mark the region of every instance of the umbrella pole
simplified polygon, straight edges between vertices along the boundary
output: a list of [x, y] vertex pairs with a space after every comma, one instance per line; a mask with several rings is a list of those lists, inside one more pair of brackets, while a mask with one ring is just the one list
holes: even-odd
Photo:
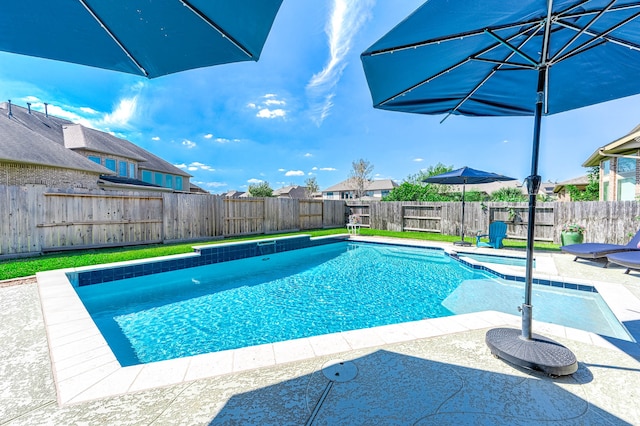
[[461, 224], [461, 241], [463, 244], [465, 240], [464, 237], [464, 224], [465, 204], [465, 183], [463, 183], [462, 200]]
[[546, 68], [542, 68], [539, 72], [538, 79], [537, 95], [535, 111], [531, 169], [531, 175], [526, 178], [529, 198], [528, 213], [526, 257], [525, 293], [524, 302], [520, 308], [522, 315], [522, 338], [530, 340], [532, 336], [532, 306], [531, 302], [532, 296], [533, 266], [533, 257], [535, 233], [535, 221], [536, 199], [541, 183], [541, 176], [538, 175], [538, 168], [540, 135], [544, 95], [544, 88], [546, 77]]
[[489, 330], [486, 335], [485, 340], [494, 356], [501, 358], [518, 366], [544, 372], [553, 377], [573, 374], [578, 368], [576, 357], [568, 348], [548, 338], [532, 333], [532, 307], [531, 302], [533, 274], [533, 250], [535, 223], [536, 196], [540, 185], [541, 177], [537, 174], [538, 165], [540, 134], [546, 75], [547, 69], [543, 66], [539, 71], [534, 130], [531, 173], [527, 180], [529, 199], [525, 288], [525, 300], [520, 309], [522, 313], [522, 331], [511, 328], [498, 328]]
[[462, 202], [461, 222], [461, 226], [460, 237], [462, 239], [458, 242], [454, 242], [454, 245], [463, 246], [469, 246], [470, 244], [471, 243], [465, 242], [464, 236], [464, 232], [465, 210], [465, 193], [466, 177], [464, 183], [463, 181]]

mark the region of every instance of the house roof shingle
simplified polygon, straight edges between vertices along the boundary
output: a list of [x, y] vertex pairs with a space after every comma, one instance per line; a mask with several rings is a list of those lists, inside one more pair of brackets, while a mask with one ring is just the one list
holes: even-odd
[[[111, 175], [112, 171], [87, 159], [83, 156], [67, 149], [42, 134], [55, 133], [55, 130], [39, 131], [34, 131], [30, 124], [34, 124], [36, 120], [24, 120], [17, 108], [12, 107], [12, 117], [5, 113], [0, 113], [0, 161], [39, 165], [84, 171], [89, 173]], [[0, 105], [1, 109], [7, 110], [7, 102]]]

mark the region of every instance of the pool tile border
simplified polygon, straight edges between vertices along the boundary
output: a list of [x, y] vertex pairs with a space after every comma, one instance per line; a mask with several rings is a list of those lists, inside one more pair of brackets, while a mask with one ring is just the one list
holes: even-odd
[[70, 281], [76, 286], [83, 286], [148, 275], [207, 265], [223, 262], [284, 252], [299, 249], [319, 246], [347, 240], [349, 234], [340, 234], [323, 237], [317, 237], [313, 238], [309, 235], [302, 235], [268, 238], [250, 241], [242, 241], [207, 245], [193, 246], [195, 252], [152, 259], [142, 259], [137, 261], [116, 263], [115, 264], [80, 268], [68, 273]]
[[[71, 404], [163, 386], [174, 385], [191, 381], [345, 352], [353, 349], [376, 348], [389, 344], [496, 326], [520, 326], [520, 316], [490, 311], [356, 330], [200, 355], [122, 368], [73, 288], [67, 276], [88, 268], [78, 268], [37, 273], [39, 291], [59, 405]], [[596, 334], [533, 320], [536, 332], [551, 334], [617, 350], [621, 347], [632, 356], [640, 357], [640, 346], [634, 342], [613, 342]], [[592, 283], [599, 288], [620, 321], [640, 322], [640, 301], [634, 297], [631, 306], [628, 294], [620, 291], [621, 285]], [[632, 329], [632, 334], [639, 341], [640, 330]]]

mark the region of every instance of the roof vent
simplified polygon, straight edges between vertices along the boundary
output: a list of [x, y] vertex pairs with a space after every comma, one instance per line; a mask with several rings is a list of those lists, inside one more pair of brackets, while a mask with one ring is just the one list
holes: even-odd
[[8, 100], [8, 116], [11, 117], [12, 117], [12, 105], [11, 100]]
[[28, 114], [31, 114], [31, 103], [29, 102], [27, 102], [28, 112]]
[[45, 112], [45, 117], [49, 118], [48, 117], [48, 111], [47, 106], [48, 108], [48, 103], [45, 102], [44, 104]]

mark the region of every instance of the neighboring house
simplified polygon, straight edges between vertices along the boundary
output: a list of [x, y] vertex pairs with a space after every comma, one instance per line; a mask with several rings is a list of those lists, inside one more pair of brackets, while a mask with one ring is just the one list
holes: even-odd
[[638, 184], [640, 177], [639, 173], [640, 147], [640, 124], [626, 135], [596, 150], [581, 166], [586, 167], [600, 166], [599, 186], [600, 201], [629, 201], [636, 200], [640, 192]]
[[[379, 200], [390, 193], [389, 192], [399, 185], [391, 179], [382, 179], [380, 180], [373, 180], [369, 182], [365, 189], [365, 196], [361, 199], [368, 200]], [[322, 198], [338, 200], [343, 199], [355, 199], [355, 189], [350, 178], [322, 191]]]
[[245, 192], [233, 190], [228, 191], [228, 192], [221, 194], [222, 197], [233, 198], [238, 198], [244, 194], [245, 194]]
[[287, 186], [273, 191], [273, 197], [284, 198], [303, 199], [308, 198], [306, 192], [307, 192], [307, 188], [303, 186], [294, 185], [292, 186]]
[[191, 175], [132, 143], [109, 134], [62, 119], [5, 102], [0, 104], [0, 172], [5, 175], [3, 181], [10, 185], [41, 184], [53, 187], [79, 187], [93, 189], [97, 188], [127, 190], [141, 190], [189, 192]]
[[571, 201], [571, 197], [569, 193], [566, 188], [567, 186], [571, 185], [575, 186], [579, 190], [584, 191], [589, 183], [589, 180], [587, 175], [582, 176], [567, 180], [559, 183], [555, 185], [553, 192], [557, 195], [557, 200], [563, 202], [567, 202]]

